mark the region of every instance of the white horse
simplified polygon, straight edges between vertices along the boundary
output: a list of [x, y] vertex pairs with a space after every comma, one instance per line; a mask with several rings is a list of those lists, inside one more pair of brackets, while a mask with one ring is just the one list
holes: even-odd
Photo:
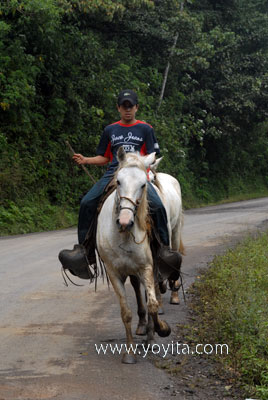
[[[150, 221], [148, 213], [147, 188], [147, 169], [155, 160], [155, 153], [142, 157], [134, 152], [126, 154], [121, 147], [118, 152], [119, 167], [115, 177], [117, 188], [105, 201], [98, 218], [97, 233], [97, 247], [101, 258], [105, 264], [109, 278], [120, 301], [121, 315], [126, 331], [128, 349], [134, 344], [131, 329], [131, 311], [127, 303], [124, 283], [129, 275], [137, 297], [139, 321], [136, 334], [147, 335], [148, 343], [152, 343], [154, 330], [162, 337], [170, 335], [170, 328], [168, 324], [160, 319], [158, 315], [158, 302], [156, 297], [152, 254], [150, 246]], [[181, 224], [180, 220], [181, 198], [175, 188], [178, 184], [175, 179], [165, 174], [159, 174], [161, 185], [165, 187], [165, 191], [160, 194], [167, 211], [168, 225], [171, 241], [171, 246], [177, 250], [179, 249], [181, 240], [180, 233]], [[145, 286], [147, 298], [148, 316], [148, 326], [146, 322], [146, 312], [142, 302], [140, 287], [140, 282]], [[126, 352], [123, 356], [122, 363], [132, 363], [136, 362], [134, 353]], [[179, 201], [179, 204], [173, 203]]]

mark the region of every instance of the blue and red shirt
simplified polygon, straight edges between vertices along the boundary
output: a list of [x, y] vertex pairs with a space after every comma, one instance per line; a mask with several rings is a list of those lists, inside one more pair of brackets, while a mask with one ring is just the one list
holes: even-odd
[[106, 157], [110, 158], [110, 164], [106, 173], [113, 173], [118, 168], [117, 152], [122, 145], [126, 152], [134, 152], [138, 151], [142, 155], [146, 155], [155, 152], [159, 155], [159, 147], [152, 126], [142, 121], [137, 120], [134, 124], [129, 124], [127, 125], [123, 124], [119, 121], [105, 127], [97, 149], [97, 154]]

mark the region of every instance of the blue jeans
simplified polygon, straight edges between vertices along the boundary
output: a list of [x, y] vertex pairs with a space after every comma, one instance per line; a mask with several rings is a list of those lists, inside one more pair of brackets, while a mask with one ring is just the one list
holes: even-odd
[[[85, 238], [91, 222], [94, 216], [97, 211], [98, 204], [106, 186], [111, 180], [114, 177], [110, 175], [104, 175], [89, 191], [82, 199], [80, 205], [79, 219], [78, 226], [78, 240], [80, 244], [84, 242]], [[159, 234], [161, 240], [164, 245], [169, 245], [169, 236], [167, 226], [167, 218], [166, 211], [160, 198], [154, 188], [152, 184], [148, 181], [147, 188], [147, 193], [149, 204], [149, 209], [150, 215], [153, 220], [155, 227]]]

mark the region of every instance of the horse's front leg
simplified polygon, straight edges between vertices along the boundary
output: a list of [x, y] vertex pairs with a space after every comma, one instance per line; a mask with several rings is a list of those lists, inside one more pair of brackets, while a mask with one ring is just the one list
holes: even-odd
[[134, 289], [136, 297], [138, 309], [139, 322], [136, 330], [136, 334], [139, 335], [146, 335], [147, 331], [146, 310], [144, 306], [142, 297], [140, 281], [138, 277], [131, 275], [130, 278], [131, 283]]
[[[149, 316], [153, 319], [154, 329], [158, 334], [159, 336], [164, 337], [170, 334], [171, 330], [169, 326], [166, 321], [160, 319], [158, 315], [158, 302], [156, 298], [155, 287], [153, 272], [153, 268], [151, 264], [149, 264], [145, 267], [144, 274], [144, 281], [146, 289], [147, 295], [147, 303]], [[148, 341], [152, 340], [150, 329], [150, 318], [148, 318]]]
[[122, 359], [122, 363], [131, 364], [136, 363], [136, 359], [135, 354], [129, 349], [134, 348], [134, 344], [133, 339], [131, 327], [132, 316], [131, 311], [127, 303], [125, 288], [124, 283], [126, 281], [121, 279], [114, 274], [110, 272], [109, 277], [115, 291], [119, 299], [121, 311], [121, 317], [125, 326], [127, 343], [127, 351], [123, 355]]

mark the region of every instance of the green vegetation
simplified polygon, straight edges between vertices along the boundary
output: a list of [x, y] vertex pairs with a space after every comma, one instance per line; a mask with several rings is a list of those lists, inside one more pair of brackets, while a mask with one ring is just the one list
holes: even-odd
[[254, 239], [249, 238], [232, 250], [230, 250], [224, 255], [215, 258], [207, 273], [193, 285], [195, 296], [193, 306], [197, 316], [196, 325], [199, 343], [226, 343], [229, 347], [229, 353], [226, 357], [220, 356], [220, 360], [235, 371], [237, 375], [250, 394], [264, 400], [268, 400], [268, 311], [267, 307], [268, 301], [268, 232]]
[[[177, 177], [181, 183], [185, 205], [214, 202], [241, 193], [264, 191], [268, 186], [268, 140], [267, 136], [268, 64], [267, 42], [268, 38], [267, 0], [136, 0], [131, 2], [127, 0], [8, 0], [0, 3], [0, 204], [2, 210], [13, 215], [13, 226], [20, 218], [20, 210], [26, 206], [34, 209], [39, 202], [63, 209], [77, 208], [79, 198], [91, 185], [86, 175], [77, 167], [72, 165], [65, 143], [67, 138], [76, 151], [93, 156], [104, 126], [119, 119], [115, 107], [117, 92], [123, 88], [130, 87], [138, 92], [141, 109], [139, 117], [154, 126], [164, 157], [161, 169]], [[162, 103], [158, 106], [168, 58], [170, 67]], [[102, 171], [95, 168], [91, 172], [97, 180]], [[15, 214], [10, 205], [15, 205], [19, 211]], [[16, 232], [16, 226], [12, 227], [6, 232]], [[176, 36], [176, 47], [171, 52]]]
[[251, 187], [246, 186], [243, 188], [237, 189], [237, 191], [233, 190], [228, 196], [217, 200], [213, 197], [213, 193], [210, 197], [210, 201], [207, 199], [203, 199], [191, 197], [184, 197], [183, 206], [184, 209], [197, 208], [205, 206], [209, 206], [241, 201], [260, 198], [263, 197], [268, 197], [268, 188], [263, 185], [256, 186], [258, 185], [254, 185]]
[[36, 204], [31, 203], [33, 202], [26, 203], [20, 207], [11, 201], [7, 207], [0, 206], [0, 215], [1, 235], [20, 234], [42, 231], [53, 230], [61, 228], [66, 228], [76, 224], [77, 220], [78, 210], [68, 210], [63, 207], [52, 205], [47, 201], [46, 202], [36, 199]]

